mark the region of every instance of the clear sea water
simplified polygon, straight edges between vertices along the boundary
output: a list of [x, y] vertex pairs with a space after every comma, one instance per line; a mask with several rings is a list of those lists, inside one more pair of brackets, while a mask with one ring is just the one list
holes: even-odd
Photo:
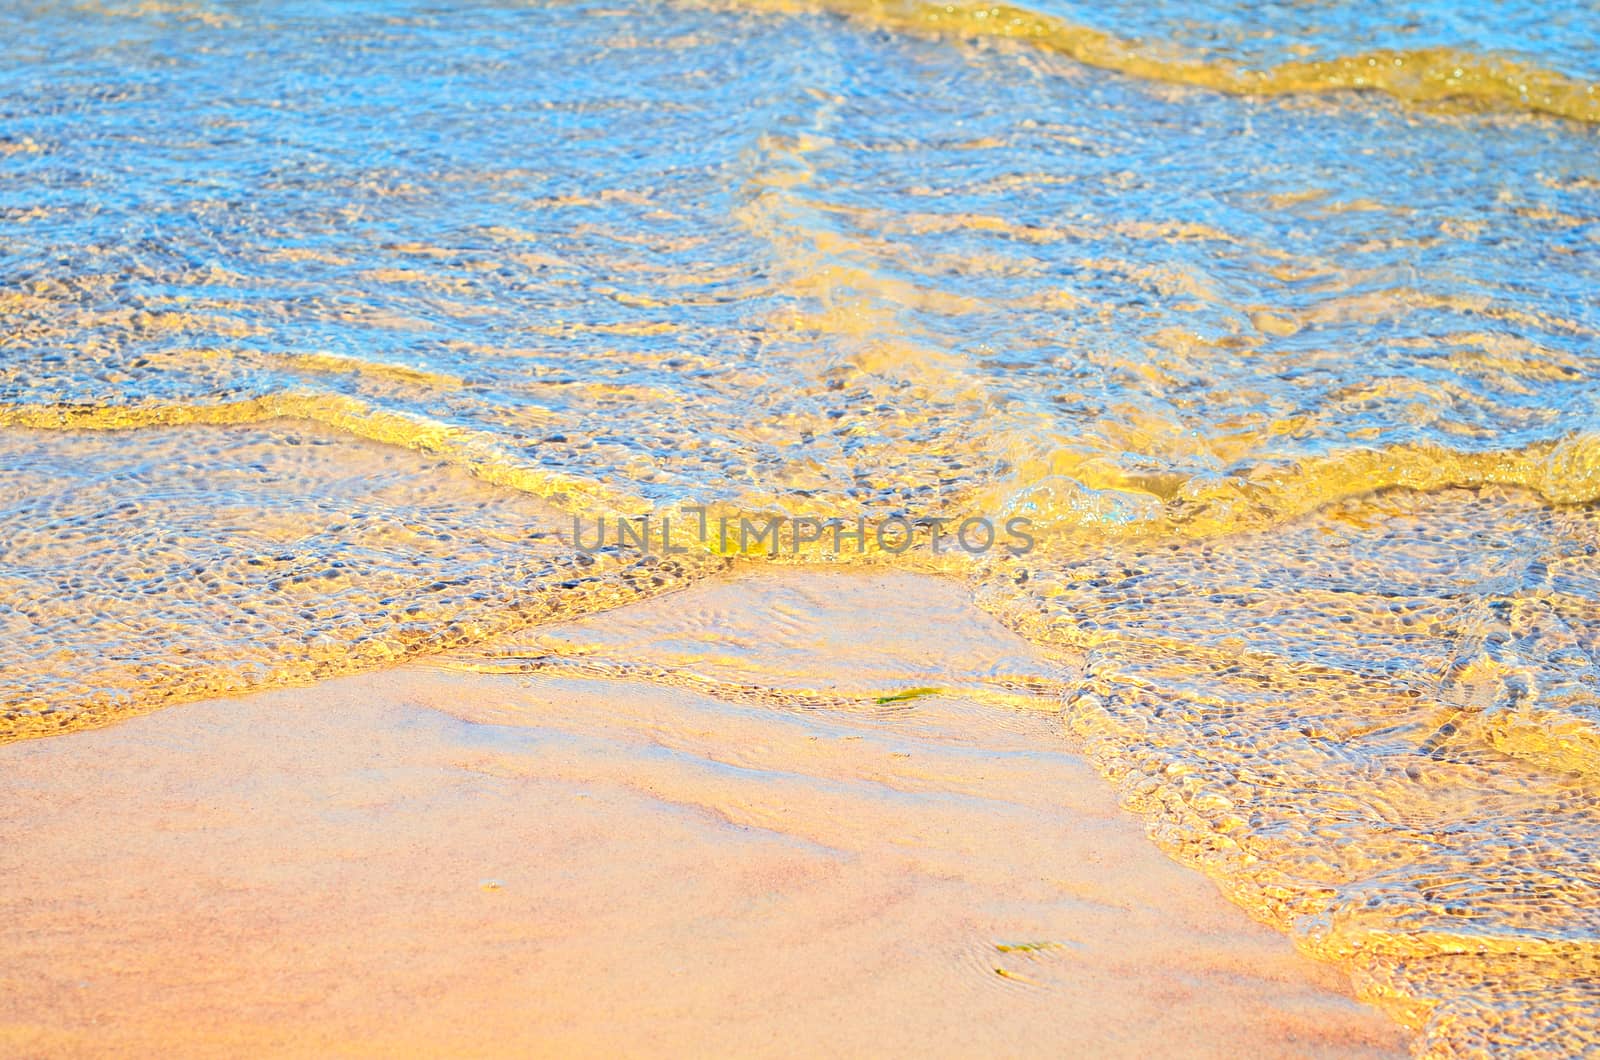
[[[1237, 900], [1351, 971], [1361, 992], [1416, 1027], [1429, 1055], [1567, 1055], [1600, 1047], [1600, 302], [1600, 6], [1528, 3], [938, 5], [895, 0], [723, 3], [11, 3], [0, 12], [0, 652], [0, 740], [59, 734], [186, 699], [315, 679], [641, 598], [748, 563], [899, 563], [964, 578], [984, 607], [1076, 667], [1064, 722], [1174, 855], [1207, 871]], [[930, 546], [934, 518], [1028, 519], [1032, 552], [693, 548], [678, 556], [577, 548], [572, 520], [678, 517], [693, 507], [718, 517], [908, 520]]]

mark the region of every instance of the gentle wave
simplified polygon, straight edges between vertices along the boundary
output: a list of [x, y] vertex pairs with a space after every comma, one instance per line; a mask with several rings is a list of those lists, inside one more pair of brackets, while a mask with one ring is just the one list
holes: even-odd
[[[1038, 460], [994, 484], [979, 484], [947, 499], [943, 515], [955, 520], [968, 517], [1026, 518], [1049, 550], [1071, 554], [1096, 539], [1163, 537], [1211, 538], [1269, 528], [1351, 499], [1394, 488], [1423, 492], [1492, 485], [1526, 489], [1553, 504], [1578, 505], [1600, 500], [1600, 435], [1578, 432], [1561, 439], [1509, 450], [1465, 451], [1430, 443], [1354, 449], [1291, 463], [1268, 463], [1228, 477], [1141, 476], [1105, 467], [1072, 451]], [[0, 428], [112, 431], [191, 425], [245, 425], [297, 420], [432, 456], [480, 480], [550, 501], [581, 520], [673, 516], [690, 507], [710, 519], [773, 516], [837, 519], [855, 516], [835, 499], [794, 497], [778, 506], [766, 490], [744, 498], [692, 497], [665, 507], [601, 481], [528, 465], [490, 434], [379, 406], [342, 394], [304, 392], [217, 403], [98, 406], [0, 405]], [[715, 542], [687, 539], [686, 546], [721, 555]], [[326, 359], [341, 370], [356, 370], [354, 358]], [[361, 371], [391, 372], [385, 365], [367, 365]], [[879, 554], [869, 537], [863, 556]]]
[[1221, 58], [1196, 58], [1171, 47], [1134, 41], [1023, 7], [978, 3], [943, 3], [909, 0], [756, 0], [752, 6], [791, 12], [821, 9], [899, 31], [955, 35], [962, 38], [1014, 40], [1068, 57], [1088, 66], [1150, 80], [1244, 95], [1278, 96], [1356, 90], [1380, 91], [1408, 103], [1460, 102], [1591, 123], [1600, 122], [1600, 85], [1510, 59], [1443, 48], [1373, 50], [1331, 59], [1292, 60], [1258, 68]]
[[[486, 433], [453, 426], [417, 414], [381, 408], [353, 397], [335, 393], [290, 393], [226, 402], [87, 406], [81, 405], [0, 407], [0, 427], [76, 431], [112, 431], [154, 427], [263, 424], [276, 420], [297, 420], [338, 430], [368, 441], [392, 445], [437, 457], [485, 482], [563, 503], [571, 511], [603, 511], [619, 515], [633, 515], [650, 510], [645, 500], [596, 481], [527, 466], [511, 459], [497, 439]], [[361, 370], [412, 378], [419, 373], [400, 373], [379, 365], [368, 365]], [[327, 359], [341, 368], [356, 362], [352, 358]]]

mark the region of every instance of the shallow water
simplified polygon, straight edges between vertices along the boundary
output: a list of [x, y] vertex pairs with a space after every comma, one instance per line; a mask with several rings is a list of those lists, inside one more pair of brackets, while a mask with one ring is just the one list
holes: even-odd
[[[58, 733], [188, 698], [328, 675], [658, 593], [733, 564], [779, 560], [910, 564], [966, 577], [988, 610], [1079, 667], [1066, 725], [1150, 818], [1161, 842], [1319, 953], [1347, 964], [1369, 995], [1424, 1030], [1423, 1049], [1569, 1051], [1600, 1042], [1595, 906], [1600, 876], [1600, 673], [1596, 673], [1600, 190], [1597, 15], [1521, 3], [1268, 8], [1045, 4], [1025, 9], [831, 1], [809, 5], [12, 4], [0, 16], [11, 50], [0, 69], [0, 426], [2, 739]], [[926, 521], [911, 550], [738, 547], [713, 539], [678, 556], [576, 548], [573, 524], [647, 514], [688, 524], [695, 505], [717, 517], [1028, 519], [1033, 551], [934, 549]]]

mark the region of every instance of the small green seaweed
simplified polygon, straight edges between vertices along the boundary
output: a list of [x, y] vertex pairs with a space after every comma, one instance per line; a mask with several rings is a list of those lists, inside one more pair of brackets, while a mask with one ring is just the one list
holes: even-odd
[[928, 696], [941, 694], [942, 690], [934, 687], [915, 687], [875, 698], [875, 703], [880, 704], [885, 704], [905, 701]]

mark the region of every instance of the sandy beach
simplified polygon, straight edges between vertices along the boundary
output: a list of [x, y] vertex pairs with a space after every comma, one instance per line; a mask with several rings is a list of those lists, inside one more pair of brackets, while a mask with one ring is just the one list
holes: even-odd
[[154, 1056], [1395, 1056], [1548, 1060], [1600, 1053], [1600, 4], [1288, 4], [785, 0], [553, 3], [464, 0], [20, 0], [0, 11], [0, 516], [0, 1058]]
[[1166, 860], [1059, 732], [1061, 667], [975, 609], [960, 586], [921, 575], [765, 570], [406, 666], [317, 685], [180, 706], [105, 729], [0, 747], [0, 953], [0, 1051], [10, 1055], [685, 1055], [991, 1055], [1392, 1056], [1404, 1053], [1405, 1032], [1350, 996], [1341, 971], [1298, 956], [1288, 940], [1228, 904], [1205, 879]]

